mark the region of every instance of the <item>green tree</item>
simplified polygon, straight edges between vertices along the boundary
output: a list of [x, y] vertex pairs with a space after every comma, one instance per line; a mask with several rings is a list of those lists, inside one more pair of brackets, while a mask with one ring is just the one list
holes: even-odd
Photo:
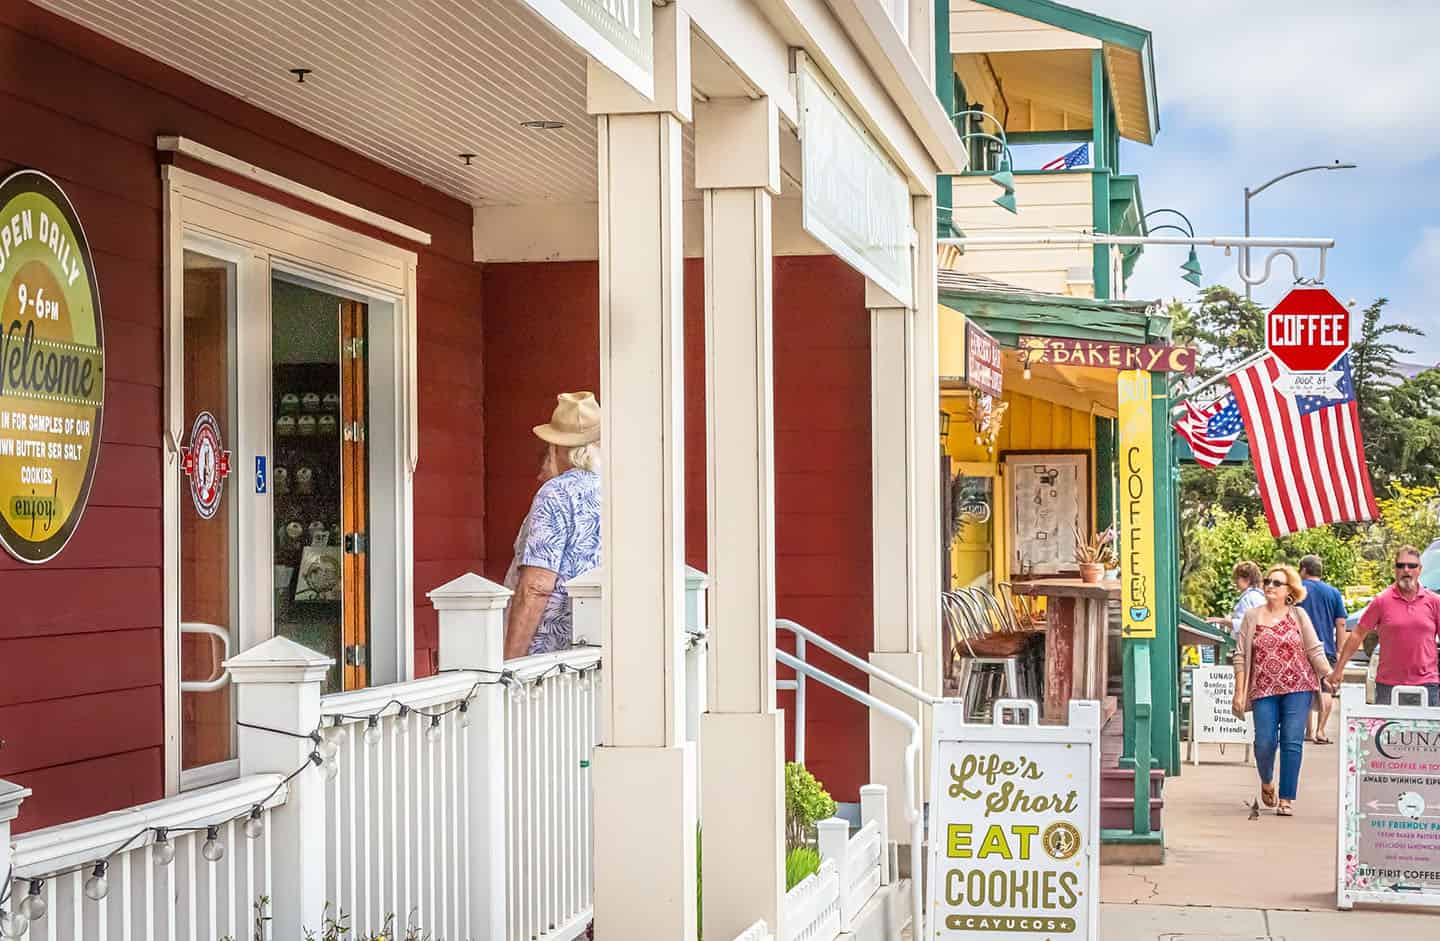
[[1383, 403], [1387, 392], [1405, 381], [1398, 367], [1398, 355], [1409, 355], [1413, 351], [1394, 342], [1391, 338], [1404, 335], [1423, 336], [1423, 331], [1408, 323], [1382, 323], [1383, 313], [1389, 299], [1381, 296], [1365, 309], [1362, 316], [1360, 337], [1351, 345], [1350, 362], [1354, 387], [1363, 422], [1368, 419], [1373, 420], [1377, 408]]
[[1176, 301], [1170, 307], [1173, 341], [1178, 345], [1191, 346], [1197, 350], [1197, 368], [1192, 386], [1228, 372], [1244, 360], [1264, 348], [1265, 310], [1226, 287], [1215, 285], [1204, 290], [1198, 302], [1193, 305]]

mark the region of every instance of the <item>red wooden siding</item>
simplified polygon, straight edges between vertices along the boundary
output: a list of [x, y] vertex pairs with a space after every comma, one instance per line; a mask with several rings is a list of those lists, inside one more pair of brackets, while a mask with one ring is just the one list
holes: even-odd
[[[485, 564], [481, 269], [472, 262], [470, 207], [30, 4], [0, 4], [0, 177], [21, 166], [41, 169], [57, 179], [74, 202], [92, 247], [105, 316], [108, 347], [103, 443], [89, 510], [68, 548], [47, 566], [26, 567], [0, 552], [0, 740], [0, 775], [35, 789], [16, 824], [22, 831], [159, 797], [163, 791], [161, 632], [163, 627], [162, 556], [162, 210], [156, 135], [182, 135], [431, 233], [432, 246], [416, 246], [419, 320], [420, 460], [416, 477], [416, 667], [421, 675], [433, 670], [437, 627], [423, 592]], [[366, 228], [258, 188], [261, 193], [362, 231]]]
[[[777, 611], [824, 634], [864, 657], [872, 643], [871, 562], [869, 314], [863, 305], [863, 279], [834, 257], [787, 257], [776, 259], [774, 307]], [[593, 262], [487, 265], [484, 283], [487, 424], [485, 432], [488, 574], [498, 580], [509, 564], [514, 537], [534, 492], [538, 449], [530, 429], [549, 415], [556, 392], [581, 388], [598, 389], [598, 270]], [[703, 262], [691, 259], [685, 263], [686, 515], [687, 562], [704, 569], [706, 552]], [[810, 685], [807, 763], [839, 800], [856, 800], [867, 775], [868, 734], [865, 710], [814, 684]], [[842, 670], [840, 675], [857, 684], [864, 677]]]

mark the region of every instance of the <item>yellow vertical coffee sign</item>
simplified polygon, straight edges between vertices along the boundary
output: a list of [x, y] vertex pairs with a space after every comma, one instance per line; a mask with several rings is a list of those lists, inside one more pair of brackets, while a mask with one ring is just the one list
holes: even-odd
[[104, 345], [103, 322], [92, 258], [79, 220], [67, 196], [51, 178], [35, 171], [19, 171], [0, 182], [0, 388], [0, 545], [22, 562], [43, 563], [57, 556], [72, 536], [84, 512], [94, 478], [99, 446], [104, 393]]
[[1120, 537], [1119, 548], [1122, 588], [1122, 636], [1128, 638], [1148, 638], [1156, 636], [1155, 591], [1156, 585], [1153, 435], [1152, 416], [1152, 378], [1150, 372], [1131, 370], [1118, 373], [1120, 494]]

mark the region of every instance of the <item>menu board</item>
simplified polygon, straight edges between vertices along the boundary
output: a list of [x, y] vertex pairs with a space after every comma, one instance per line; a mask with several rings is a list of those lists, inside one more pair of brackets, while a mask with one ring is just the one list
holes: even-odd
[[1416, 905], [1440, 905], [1440, 710], [1414, 706], [1381, 706], [1364, 704], [1359, 686], [1342, 687], [1341, 822], [1339, 856], [1339, 904], [1346, 909], [1356, 901]]
[[43, 563], [57, 556], [73, 534], [86, 508], [98, 458], [104, 393], [104, 330], [94, 266], [80, 222], [64, 191], [49, 177], [34, 171], [18, 171], [0, 182], [0, 365], [0, 546], [22, 562]]
[[962, 703], [948, 700], [935, 706], [934, 760], [930, 802], [930, 872], [925, 937], [958, 941], [1047, 938], [1057, 941], [1079, 941], [1096, 937], [1098, 920], [1099, 786], [1099, 707], [1094, 701], [1071, 701], [1068, 726], [1036, 725], [1034, 703], [1019, 704], [1031, 721], [1012, 725], [1001, 720], [1018, 706], [1002, 700], [996, 704], [993, 723], [965, 723]]
[[1235, 689], [1234, 667], [1227, 665], [1222, 666], [1196, 667], [1192, 669], [1193, 690], [1192, 709], [1192, 739], [1199, 742], [1248, 744], [1253, 741], [1252, 715], [1247, 712], [1245, 719], [1237, 719], [1231, 710]]
[[1005, 471], [1011, 498], [1010, 517], [1011, 575], [1016, 576], [1078, 574], [1078, 564], [1075, 559], [1076, 531], [1087, 532], [1090, 526], [1088, 460], [1083, 454], [1050, 454], [1012, 453], [1005, 456]]

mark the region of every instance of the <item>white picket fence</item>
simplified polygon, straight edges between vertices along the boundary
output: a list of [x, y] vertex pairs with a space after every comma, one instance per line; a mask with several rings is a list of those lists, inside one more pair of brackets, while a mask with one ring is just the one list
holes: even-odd
[[[830, 941], [851, 930], [857, 916], [880, 888], [890, 883], [886, 788], [879, 785], [867, 785], [861, 789], [861, 828], [851, 836], [847, 821], [837, 817], [818, 823], [818, 846], [822, 861], [819, 871], [809, 876], [786, 893], [784, 915], [784, 941]], [[761, 926], [764, 933], [756, 936], [763, 941], [769, 937], [769, 931]], [[750, 941], [745, 934], [736, 941]]]

